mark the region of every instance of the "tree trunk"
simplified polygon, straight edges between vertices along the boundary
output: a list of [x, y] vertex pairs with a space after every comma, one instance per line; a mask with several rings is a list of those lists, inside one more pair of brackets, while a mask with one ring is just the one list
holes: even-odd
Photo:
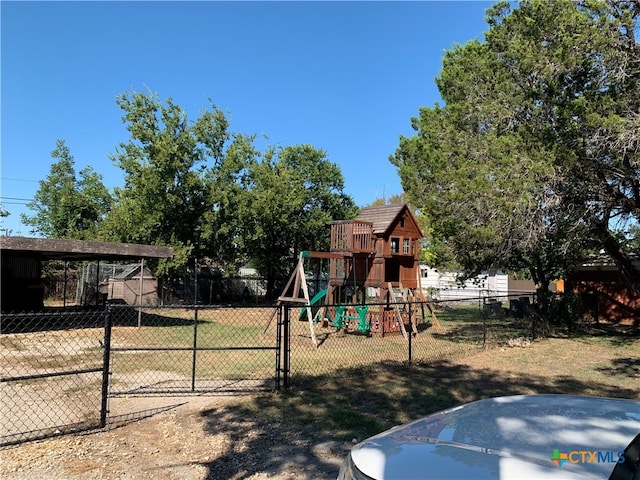
[[551, 295], [549, 291], [549, 278], [545, 271], [542, 261], [537, 254], [534, 259], [535, 261], [535, 268], [533, 265], [529, 270], [532, 278], [536, 286], [536, 310], [532, 319], [532, 336], [535, 338], [539, 329], [538, 326], [539, 321], [546, 322], [552, 319], [549, 318], [551, 309]]
[[274, 270], [270, 265], [267, 274], [267, 280], [265, 296], [267, 301], [275, 300], [274, 287], [275, 289], [275, 275]]
[[640, 296], [640, 271], [635, 266], [633, 261], [628, 254], [623, 251], [619, 242], [604, 223], [599, 223], [596, 227], [596, 231], [599, 238], [605, 251], [612, 260], [626, 285], [636, 294]]

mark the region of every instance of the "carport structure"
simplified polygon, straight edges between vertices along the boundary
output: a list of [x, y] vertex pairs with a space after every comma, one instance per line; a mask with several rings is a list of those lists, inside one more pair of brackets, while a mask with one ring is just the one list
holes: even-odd
[[107, 420], [107, 401], [109, 390], [110, 341], [111, 323], [108, 309], [85, 308], [80, 311], [55, 311], [43, 307], [44, 286], [42, 278], [42, 262], [50, 260], [75, 261], [138, 261], [143, 263], [145, 259], [172, 258], [172, 248], [146, 245], [18, 237], [0, 237], [2, 272], [2, 287], [0, 329], [0, 446], [59, 434], [104, 427]]
[[43, 309], [44, 286], [41, 279], [42, 269], [42, 262], [49, 260], [74, 261], [142, 261], [149, 259], [171, 258], [174, 252], [170, 247], [124, 243], [21, 237], [0, 237], [1, 285], [0, 307], [3, 312], [36, 311]]

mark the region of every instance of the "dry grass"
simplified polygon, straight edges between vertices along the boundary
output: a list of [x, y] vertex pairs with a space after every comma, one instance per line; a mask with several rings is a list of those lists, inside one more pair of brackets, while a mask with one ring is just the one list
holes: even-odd
[[281, 394], [267, 394], [246, 402], [238, 408], [238, 414], [263, 416], [264, 422], [285, 420], [302, 428], [310, 435], [320, 438], [362, 439], [392, 426], [459, 404], [493, 396], [540, 393], [570, 394], [640, 399], [640, 337], [625, 337], [624, 341], [588, 336], [577, 338], [551, 338], [533, 342], [527, 347], [489, 349], [467, 357], [424, 364], [410, 365], [392, 362], [382, 362], [366, 366], [346, 368], [324, 375], [294, 377], [291, 391]]
[[[407, 364], [407, 342], [402, 336], [379, 338], [341, 334], [330, 329], [315, 328], [322, 345], [317, 348], [310, 343], [309, 323], [292, 318], [292, 367], [291, 389], [286, 393], [261, 395], [231, 408], [230, 415], [256, 415], [266, 426], [272, 421], [287, 421], [315, 437], [363, 438], [386, 428], [457, 404], [497, 395], [532, 393], [558, 393], [608, 396], [640, 399], [640, 338], [637, 331], [583, 330], [580, 335], [548, 338], [543, 340], [515, 342], [526, 329], [511, 319], [502, 319], [491, 326], [491, 345], [497, 348], [483, 349], [482, 322], [478, 322], [478, 309], [471, 309], [439, 314], [441, 326], [424, 324], [413, 341], [413, 363]], [[182, 309], [156, 309], [143, 311], [141, 328], [137, 328], [138, 311], [124, 308], [112, 331], [112, 346], [121, 348], [141, 346], [190, 348], [193, 344], [194, 311]], [[234, 309], [219, 308], [198, 311], [198, 346], [268, 346], [274, 344], [276, 321], [272, 318], [273, 308]], [[117, 386], [128, 375], [148, 375], [148, 381], [173, 375], [189, 379], [193, 355], [189, 350], [173, 351], [112, 351], [113, 384]], [[235, 378], [264, 379], [273, 376], [274, 351], [210, 351], [198, 353], [197, 378]], [[26, 368], [30, 364], [24, 357], [33, 356], [33, 348], [24, 344], [23, 335], [4, 335], [1, 349], [5, 363]], [[49, 355], [41, 351], [39, 363], [62, 358], [59, 348], [73, 331], [53, 331], [46, 334], [47, 345], [56, 345]], [[98, 341], [100, 329], [83, 329], [82, 333], [96, 341], [83, 347], [99, 359]]]

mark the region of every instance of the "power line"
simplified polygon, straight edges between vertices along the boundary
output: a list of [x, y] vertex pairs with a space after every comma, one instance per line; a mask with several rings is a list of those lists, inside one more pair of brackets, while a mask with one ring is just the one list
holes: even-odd
[[33, 202], [33, 199], [16, 197], [10, 197], [0, 196], [0, 204], [5, 205], [21, 205], [25, 206]]
[[21, 182], [38, 183], [38, 180], [21, 179], [5, 177], [0, 177], [0, 180], [15, 181]]

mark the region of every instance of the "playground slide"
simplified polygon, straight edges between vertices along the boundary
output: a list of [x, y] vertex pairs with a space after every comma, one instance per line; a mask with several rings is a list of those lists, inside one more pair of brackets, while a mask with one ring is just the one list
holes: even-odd
[[[319, 291], [310, 301], [310, 305], [312, 306], [318, 303], [321, 303], [324, 298], [326, 297], [327, 293], [327, 289], [326, 289]], [[306, 307], [302, 307], [299, 317], [299, 320], [306, 320]], [[312, 309], [312, 315], [316, 314], [315, 313], [314, 309]]]
[[325, 297], [327, 293], [327, 289], [325, 289], [320, 291], [311, 299], [310, 304], [311, 305], [313, 305], [317, 303]]

